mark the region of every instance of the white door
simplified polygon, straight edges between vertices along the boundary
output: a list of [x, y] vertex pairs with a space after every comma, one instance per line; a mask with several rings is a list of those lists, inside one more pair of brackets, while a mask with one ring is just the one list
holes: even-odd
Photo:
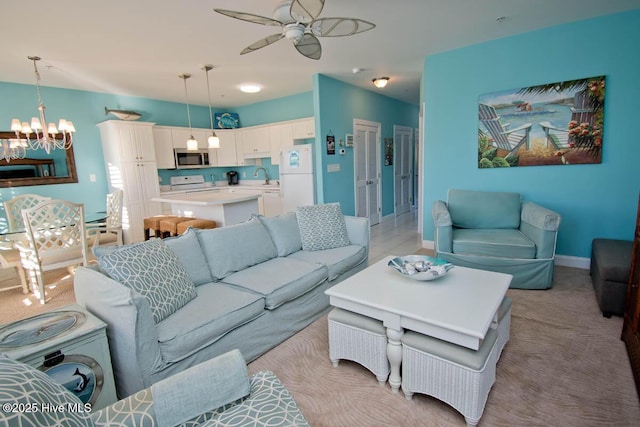
[[378, 224], [381, 216], [380, 155], [380, 123], [354, 119], [354, 164], [355, 198], [356, 216], [369, 218], [371, 225]]
[[412, 188], [412, 172], [413, 166], [412, 161], [413, 157], [412, 146], [413, 145], [412, 138], [413, 131], [411, 127], [397, 126], [394, 125], [394, 194], [395, 214], [398, 215], [408, 212], [411, 208]]

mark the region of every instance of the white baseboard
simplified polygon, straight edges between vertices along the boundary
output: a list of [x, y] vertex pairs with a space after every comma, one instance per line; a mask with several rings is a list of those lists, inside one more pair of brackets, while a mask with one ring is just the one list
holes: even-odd
[[[555, 255], [555, 265], [570, 267], [584, 269], [590, 269], [590, 258], [579, 257], [562, 255]], [[422, 240], [422, 247], [426, 249], [435, 249], [434, 241], [428, 240]]]

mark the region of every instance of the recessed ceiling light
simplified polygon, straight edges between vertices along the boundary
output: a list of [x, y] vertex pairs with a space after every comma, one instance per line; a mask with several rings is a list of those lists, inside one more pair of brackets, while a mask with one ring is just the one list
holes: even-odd
[[261, 90], [261, 86], [254, 84], [244, 84], [240, 86], [240, 90], [245, 93], [256, 93], [260, 91]]

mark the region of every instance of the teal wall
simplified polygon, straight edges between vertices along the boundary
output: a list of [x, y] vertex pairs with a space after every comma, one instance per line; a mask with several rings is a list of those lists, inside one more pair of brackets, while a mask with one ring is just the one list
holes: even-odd
[[313, 106], [313, 92], [305, 92], [268, 101], [241, 106], [235, 109], [240, 118], [240, 126], [245, 127], [271, 123], [309, 117], [313, 117], [314, 113]]
[[[589, 257], [592, 238], [601, 237], [632, 240], [640, 187], [640, 143], [634, 124], [640, 112], [640, 10], [550, 28], [429, 56], [425, 59], [422, 96], [425, 102], [424, 139], [423, 239], [433, 241], [433, 225], [430, 212], [433, 202], [438, 199], [445, 200], [448, 188], [519, 192], [527, 199], [559, 212], [562, 216], [557, 252], [566, 256]], [[593, 76], [606, 75], [605, 119], [602, 164], [482, 169], [477, 169], [478, 96], [484, 93]]]
[[[339, 81], [324, 75], [317, 74], [314, 78], [314, 102], [316, 114], [316, 146], [314, 150], [316, 157], [316, 170], [325, 171], [317, 178], [322, 180], [317, 186], [320, 202], [340, 202], [343, 212], [350, 215], [355, 214], [354, 172], [354, 163], [353, 148], [346, 148], [346, 155], [339, 154], [339, 140], [344, 140], [347, 133], [353, 134], [353, 120], [358, 119], [381, 123], [381, 145], [384, 144], [384, 138], [393, 137], [393, 125], [399, 125], [418, 128], [419, 107], [392, 98]], [[382, 186], [382, 216], [394, 213], [393, 166], [383, 166], [384, 154], [381, 156]], [[334, 134], [336, 143], [336, 155], [328, 155], [326, 148], [326, 137], [330, 134]], [[328, 164], [340, 164], [340, 172], [326, 173]], [[385, 152], [382, 146], [381, 153]]]

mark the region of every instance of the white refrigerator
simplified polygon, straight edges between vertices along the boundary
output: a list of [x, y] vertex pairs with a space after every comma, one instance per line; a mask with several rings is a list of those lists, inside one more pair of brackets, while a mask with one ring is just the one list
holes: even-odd
[[280, 190], [282, 195], [284, 212], [294, 212], [298, 206], [312, 205], [315, 204], [315, 189], [314, 170], [312, 144], [303, 144], [301, 145], [286, 146], [281, 148], [279, 173], [280, 177]]

